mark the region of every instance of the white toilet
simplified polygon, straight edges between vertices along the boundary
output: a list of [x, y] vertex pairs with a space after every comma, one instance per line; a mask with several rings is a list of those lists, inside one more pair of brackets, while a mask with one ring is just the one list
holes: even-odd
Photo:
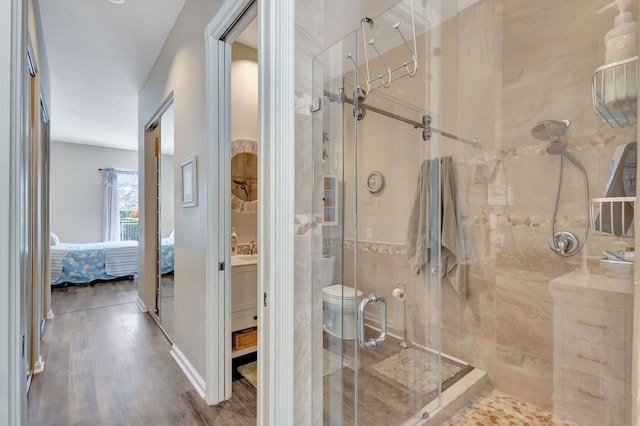
[[323, 287], [323, 325], [326, 332], [336, 337], [346, 340], [355, 340], [357, 332], [357, 311], [358, 305], [363, 295], [362, 291], [358, 290], [357, 293], [353, 287], [346, 286], [334, 283], [335, 257], [328, 255], [323, 255], [321, 275], [320, 280]]

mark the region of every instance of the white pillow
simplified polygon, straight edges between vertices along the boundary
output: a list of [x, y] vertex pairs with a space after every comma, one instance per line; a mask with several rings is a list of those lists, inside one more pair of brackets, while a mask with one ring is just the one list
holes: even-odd
[[51, 246], [55, 246], [59, 244], [60, 242], [59, 238], [55, 233], [51, 232], [50, 235], [50, 244]]

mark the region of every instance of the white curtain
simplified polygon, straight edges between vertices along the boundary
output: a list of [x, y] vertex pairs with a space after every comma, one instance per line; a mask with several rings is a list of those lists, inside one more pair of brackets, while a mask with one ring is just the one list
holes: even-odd
[[106, 168], [103, 173], [104, 195], [103, 229], [103, 241], [120, 241], [120, 236], [119, 205], [117, 174], [116, 170], [112, 168]]

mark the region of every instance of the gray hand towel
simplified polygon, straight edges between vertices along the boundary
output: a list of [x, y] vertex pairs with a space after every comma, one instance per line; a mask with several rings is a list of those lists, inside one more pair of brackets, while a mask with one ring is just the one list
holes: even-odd
[[431, 201], [432, 194], [437, 197], [437, 191], [432, 192], [432, 182], [437, 182], [436, 178], [439, 172], [439, 160], [426, 160], [422, 163], [416, 188], [415, 199], [410, 215], [407, 230], [407, 257], [410, 269], [413, 273], [418, 273], [429, 261], [430, 244], [434, 241], [429, 234], [430, 230], [436, 229], [430, 224], [430, 220], [437, 220], [437, 214], [431, 214], [429, 209], [438, 204]]
[[467, 275], [466, 266], [459, 263], [462, 254], [461, 245], [463, 238], [462, 229], [458, 206], [456, 176], [451, 157], [444, 157], [441, 161], [441, 197], [442, 203], [441, 256], [441, 272], [454, 289], [459, 296], [466, 298], [467, 292]]
[[[459, 263], [463, 238], [461, 222], [458, 211], [456, 178], [451, 156], [440, 159], [426, 160], [422, 163], [415, 195], [415, 200], [410, 216], [407, 231], [407, 256], [410, 269], [417, 274], [430, 261], [429, 250], [436, 250], [438, 242], [437, 235], [433, 233], [440, 231], [440, 273], [452, 286], [459, 296], [466, 298], [467, 292], [467, 281], [466, 266]], [[439, 192], [435, 186], [438, 181], [439, 173], [441, 185]], [[440, 208], [442, 223], [441, 228], [439, 224], [438, 207]], [[436, 196], [440, 193], [440, 200], [432, 198]]]

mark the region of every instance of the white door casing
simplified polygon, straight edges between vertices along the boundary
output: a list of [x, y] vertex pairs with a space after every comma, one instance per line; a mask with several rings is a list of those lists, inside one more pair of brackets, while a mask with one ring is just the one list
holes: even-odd
[[294, 421], [294, 309], [294, 209], [295, 185], [295, 0], [258, 0], [259, 10], [259, 109], [260, 125], [259, 190], [258, 237], [262, 247], [259, 259], [258, 281], [259, 291], [266, 300], [259, 311], [259, 359], [258, 394], [258, 425], [293, 425]]
[[[292, 425], [294, 409], [293, 378], [294, 344], [294, 208], [295, 126], [294, 103], [294, 79], [295, 27], [294, 0], [257, 1], [259, 25], [259, 172], [258, 239], [260, 246], [258, 258], [258, 362], [260, 366], [258, 380], [258, 425]], [[230, 191], [229, 173], [230, 161], [230, 106], [229, 79], [231, 60], [230, 43], [256, 12], [246, 12], [254, 0], [226, 0], [205, 31], [206, 53], [207, 164], [217, 165], [218, 175], [209, 175], [208, 196], [206, 299], [206, 392], [209, 405], [230, 398], [230, 370], [231, 362], [230, 333], [230, 255], [229, 251], [230, 211], [229, 207]], [[218, 269], [220, 264], [227, 265], [222, 272]]]
[[26, 13], [27, 3], [23, 0], [0, 1], [0, 92], [5, 96], [0, 97], [0, 153], [0, 204], [0, 378], [0, 424], [20, 425], [25, 423], [26, 398], [25, 393], [25, 377], [26, 365], [22, 350], [22, 341], [24, 334], [24, 315], [21, 295], [20, 248], [21, 223], [20, 182], [20, 166], [22, 162], [20, 147], [25, 143], [27, 119], [24, 114], [26, 63]]
[[207, 196], [207, 212], [206, 281], [205, 302], [206, 306], [205, 323], [205, 392], [207, 402], [212, 405], [231, 398], [231, 332], [230, 225], [231, 220], [230, 201], [230, 178], [231, 110], [230, 90], [231, 44], [235, 35], [248, 23], [241, 19], [254, 0], [226, 0], [205, 30], [205, 58], [207, 137], [205, 149], [207, 161], [217, 173], [208, 173]]

